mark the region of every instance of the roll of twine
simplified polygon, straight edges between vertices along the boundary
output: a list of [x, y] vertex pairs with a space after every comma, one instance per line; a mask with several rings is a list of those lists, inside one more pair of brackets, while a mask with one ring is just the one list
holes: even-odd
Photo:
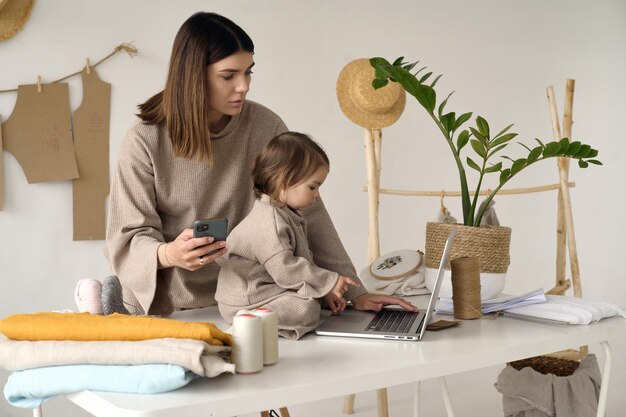
[[242, 374], [252, 374], [261, 371], [263, 367], [263, 325], [261, 317], [252, 314], [247, 313], [238, 315], [233, 318], [233, 324], [232, 333], [233, 337], [232, 356], [235, 366], [236, 372]]
[[261, 318], [263, 327], [263, 363], [265, 366], [274, 364], [278, 362], [278, 319], [276, 313], [270, 308], [257, 308], [252, 314]]
[[506, 273], [510, 262], [509, 253], [511, 229], [507, 227], [497, 226], [484, 226], [478, 227], [428, 222], [426, 232], [425, 267], [434, 269], [438, 268], [446, 241], [452, 227], [457, 227], [458, 232], [451, 250], [450, 259], [462, 256], [476, 257], [480, 260], [481, 272]]
[[480, 272], [480, 261], [475, 257], [462, 257], [451, 260], [451, 277], [454, 317], [458, 319], [476, 319], [481, 317]]
[[102, 285], [98, 280], [91, 278], [85, 278], [79, 280], [75, 288], [74, 294], [75, 302], [79, 312], [88, 312], [91, 314], [103, 314], [103, 307], [101, 299]]

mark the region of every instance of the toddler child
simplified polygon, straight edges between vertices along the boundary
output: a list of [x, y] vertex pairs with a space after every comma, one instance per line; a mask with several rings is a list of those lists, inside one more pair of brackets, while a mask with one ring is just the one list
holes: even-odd
[[231, 232], [227, 239], [228, 253], [217, 261], [221, 265], [215, 297], [221, 314], [229, 324], [238, 310], [268, 307], [277, 313], [279, 333], [283, 337], [298, 339], [318, 325], [320, 316], [320, 298], [327, 303], [334, 314], [340, 313], [346, 306], [344, 295], [350, 286], [360, 286], [359, 280], [316, 266], [307, 239], [307, 224], [299, 211], [313, 204], [319, 196], [319, 190], [329, 171], [329, 160], [322, 148], [307, 135], [295, 132], [285, 132], [275, 137], [268, 143], [255, 160], [252, 171], [253, 187], [257, 198], [251, 211]]

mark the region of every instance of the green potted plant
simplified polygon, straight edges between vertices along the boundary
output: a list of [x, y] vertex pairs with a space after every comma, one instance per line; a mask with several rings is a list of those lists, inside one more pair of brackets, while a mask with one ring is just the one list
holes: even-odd
[[[480, 227], [485, 210], [502, 187], [526, 168], [540, 161], [557, 157], [565, 157], [578, 160], [580, 168], [586, 168], [590, 164], [603, 165], [596, 157], [599, 153], [589, 145], [566, 138], [556, 141], [545, 142], [538, 139], [533, 147], [520, 143], [528, 153], [516, 159], [500, 154], [518, 134], [511, 132], [512, 124], [500, 130], [495, 134], [486, 119], [480, 116], [475, 117], [473, 126], [469, 123], [473, 116], [473, 112], [458, 114], [445, 108], [452, 93], [438, 102], [435, 86], [441, 75], [431, 78], [433, 73], [422, 68], [412, 73], [418, 62], [407, 64], [402, 56], [391, 63], [383, 57], [370, 58], [370, 63], [375, 70], [375, 78], [372, 84], [375, 89], [383, 87], [391, 81], [399, 83], [407, 93], [414, 97], [436, 124], [451, 151], [458, 170], [462, 203], [463, 222], [453, 249], [453, 255], [479, 256], [481, 263], [481, 273], [493, 274], [492, 278], [503, 281], [499, 284], [491, 287], [504, 287], [503, 279], [500, 275], [507, 272], [510, 229]], [[426, 255], [427, 284], [429, 265], [437, 267], [450, 225], [428, 223], [427, 228]], [[489, 174], [499, 174], [498, 182], [479, 207], [478, 200], [484, 177]], [[478, 172], [478, 180], [472, 197], [466, 174], [466, 166]], [[479, 247], [476, 239], [486, 239], [493, 234], [498, 243], [485, 242], [485, 254], [476, 254]], [[475, 236], [464, 240], [463, 235], [469, 233]], [[468, 153], [463, 160], [462, 153]]]

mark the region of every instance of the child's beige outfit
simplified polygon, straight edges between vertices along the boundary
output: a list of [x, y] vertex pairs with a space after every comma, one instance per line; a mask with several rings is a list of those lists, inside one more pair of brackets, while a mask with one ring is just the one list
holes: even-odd
[[[229, 324], [238, 310], [262, 307], [270, 307], [278, 314], [279, 332], [283, 337], [298, 338], [315, 328], [319, 324], [320, 306], [317, 300], [330, 292], [336, 283], [339, 273], [356, 279], [356, 271], [345, 271], [345, 264], [329, 265], [325, 268], [317, 266], [307, 238], [307, 223], [301, 215], [286, 206], [282, 207], [273, 204], [269, 196], [265, 195], [255, 202], [251, 212], [230, 234], [227, 239], [228, 254], [218, 260], [221, 268], [215, 297], [222, 315]], [[351, 287], [344, 297], [349, 300], [366, 293], [364, 286]], [[337, 246], [337, 260], [341, 260], [346, 252], [338, 240], [329, 240], [328, 244]]]

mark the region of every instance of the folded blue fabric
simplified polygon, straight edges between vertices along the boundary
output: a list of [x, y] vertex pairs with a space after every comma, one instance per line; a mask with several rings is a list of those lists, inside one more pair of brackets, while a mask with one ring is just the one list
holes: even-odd
[[160, 393], [177, 389], [186, 385], [199, 376], [182, 367], [169, 364], [147, 364], [143, 365], [72, 365], [43, 367], [14, 372], [9, 376], [4, 391], [5, 398], [13, 406], [24, 408], [34, 408], [55, 396], [87, 390], [127, 393], [147, 394]]

